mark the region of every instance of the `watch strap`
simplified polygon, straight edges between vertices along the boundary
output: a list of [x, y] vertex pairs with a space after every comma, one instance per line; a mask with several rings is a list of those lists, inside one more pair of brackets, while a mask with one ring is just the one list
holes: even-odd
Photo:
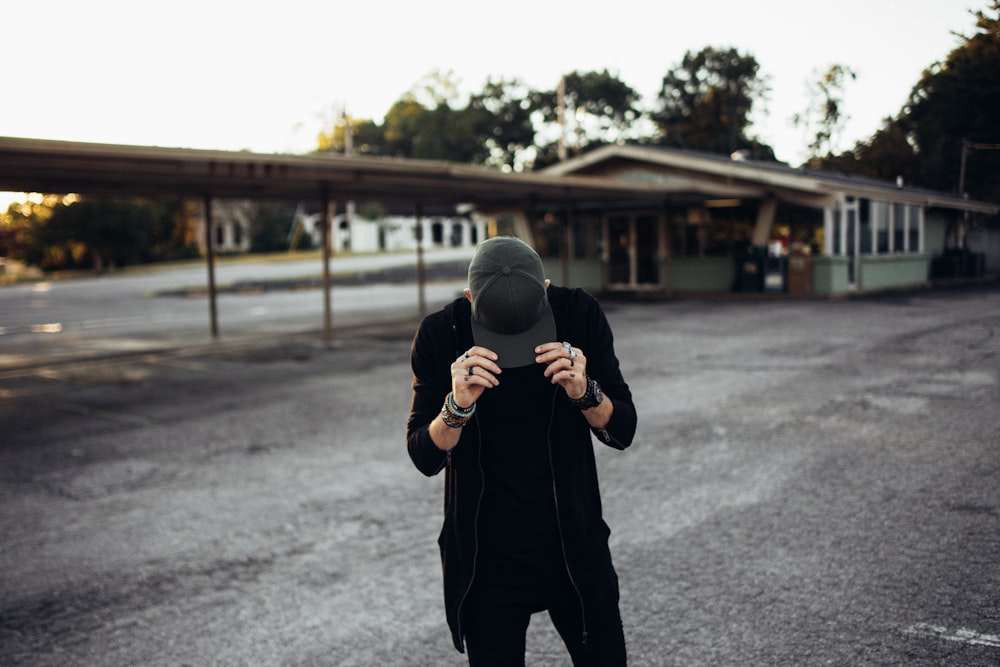
[[601, 403], [601, 391], [599, 386], [593, 378], [587, 376], [587, 387], [584, 395], [576, 399], [570, 398], [571, 403], [579, 409], [583, 410], [595, 407]]

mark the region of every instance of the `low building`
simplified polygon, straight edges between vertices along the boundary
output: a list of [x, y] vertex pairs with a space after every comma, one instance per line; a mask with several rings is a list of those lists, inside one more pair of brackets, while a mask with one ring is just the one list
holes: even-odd
[[[412, 215], [387, 214], [372, 218], [353, 212], [339, 214], [331, 218], [333, 233], [333, 250], [368, 253], [417, 250], [418, 240], [422, 249], [472, 247], [485, 237], [486, 223], [466, 215], [429, 215], [418, 219]], [[295, 217], [304, 233], [309, 234], [314, 245], [319, 247], [322, 242], [320, 231], [321, 213], [299, 214]]]
[[221, 254], [241, 254], [249, 252], [251, 245], [251, 223], [256, 213], [256, 204], [248, 200], [221, 200], [214, 203], [211, 214], [212, 220], [211, 235], [205, 233], [205, 209], [194, 202], [188, 208], [188, 214], [193, 218], [196, 229], [195, 238], [204, 253], [206, 239], [211, 238], [214, 252]]
[[662, 190], [662, 203], [652, 207], [622, 200], [621, 204], [569, 202], [564, 210], [547, 210], [525, 217], [525, 224], [553, 279], [599, 291], [642, 291], [663, 293], [739, 291], [831, 295], [923, 285], [933, 275], [981, 275], [994, 261], [986, 250], [996, 251], [995, 229], [981, 226], [972, 236], [983, 252], [976, 252], [965, 241], [969, 220], [995, 220], [1000, 206], [893, 183], [842, 174], [790, 168], [783, 165], [681, 150], [636, 146], [608, 146], [548, 168], [542, 174], [566, 176], [594, 176], [652, 184]]

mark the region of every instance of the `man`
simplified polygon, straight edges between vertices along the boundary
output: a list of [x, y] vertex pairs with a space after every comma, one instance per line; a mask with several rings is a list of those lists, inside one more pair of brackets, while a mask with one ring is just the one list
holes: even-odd
[[480, 243], [470, 264], [466, 294], [423, 320], [412, 343], [413, 397], [407, 428], [407, 448], [414, 465], [428, 477], [445, 469], [445, 517], [439, 540], [443, 565], [446, 615], [456, 649], [468, 648], [469, 665], [524, 665], [526, 633], [532, 613], [547, 610], [575, 665], [625, 666], [626, 652], [618, 601], [618, 582], [608, 546], [609, 529], [603, 519], [591, 433], [616, 450], [629, 447], [637, 424], [631, 393], [621, 374], [610, 327], [597, 301], [584, 290], [550, 286], [537, 253], [515, 237], [495, 237]]

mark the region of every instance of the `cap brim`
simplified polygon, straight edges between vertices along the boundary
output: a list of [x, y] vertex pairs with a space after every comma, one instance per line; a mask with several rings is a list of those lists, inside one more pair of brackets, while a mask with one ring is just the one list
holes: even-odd
[[546, 307], [543, 315], [536, 324], [527, 330], [518, 334], [510, 335], [499, 334], [486, 329], [473, 317], [471, 321], [474, 344], [490, 349], [498, 355], [497, 364], [502, 368], [515, 368], [535, 364], [535, 347], [541, 344], [555, 341], [557, 337], [555, 321], [550, 307]]

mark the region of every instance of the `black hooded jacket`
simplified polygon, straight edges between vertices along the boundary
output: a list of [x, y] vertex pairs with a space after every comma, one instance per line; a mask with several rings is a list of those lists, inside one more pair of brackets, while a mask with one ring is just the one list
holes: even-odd
[[[607, 543], [610, 531], [603, 518], [591, 432], [606, 445], [623, 450], [631, 444], [637, 420], [631, 393], [621, 374], [610, 327], [597, 301], [584, 290], [550, 286], [547, 292], [556, 323], [559, 341], [569, 341], [586, 355], [588, 375], [598, 381], [615, 411], [604, 429], [591, 429], [580, 410], [571, 404], [564, 391], [556, 391], [549, 412], [548, 444], [554, 484], [558, 524], [566, 564], [581, 602], [585, 628], [587, 601], [614, 596], [617, 601], [618, 587]], [[451, 386], [450, 365], [473, 345], [470, 303], [463, 296], [423, 320], [412, 343], [413, 397], [407, 425], [407, 448], [414, 465], [428, 477], [445, 470], [444, 523], [438, 540], [442, 558], [446, 615], [456, 649], [464, 651], [460, 611], [474, 579], [478, 546], [477, 521], [483, 490], [483, 474], [480, 462], [482, 436], [476, 415], [465, 427], [458, 444], [450, 453], [439, 450], [430, 437], [428, 426], [439, 413]]]

